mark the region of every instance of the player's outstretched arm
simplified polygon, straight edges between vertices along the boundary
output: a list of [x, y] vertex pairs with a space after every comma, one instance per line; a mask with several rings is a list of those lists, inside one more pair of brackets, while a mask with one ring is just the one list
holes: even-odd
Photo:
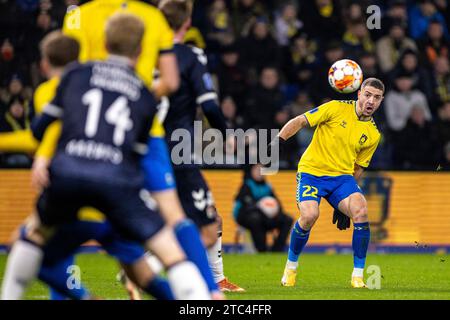
[[304, 115], [300, 115], [292, 119], [284, 125], [280, 132], [278, 136], [282, 139], [285, 140], [289, 139], [291, 137], [303, 128], [307, 126], [308, 126], [308, 122], [305, 116]]

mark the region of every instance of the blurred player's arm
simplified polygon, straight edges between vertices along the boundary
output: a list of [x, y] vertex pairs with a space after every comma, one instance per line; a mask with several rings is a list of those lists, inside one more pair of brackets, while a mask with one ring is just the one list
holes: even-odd
[[169, 95], [177, 90], [179, 86], [180, 81], [179, 76], [178, 67], [175, 54], [171, 52], [167, 52], [160, 55], [158, 61], [159, 78], [153, 81], [152, 86], [152, 91], [158, 99], [159, 98]]
[[55, 121], [59, 119], [62, 115], [62, 110], [60, 107], [53, 104], [48, 104], [44, 109], [42, 115], [35, 119], [32, 124], [31, 128], [34, 136], [38, 141], [42, 141], [47, 128]]
[[55, 152], [57, 143], [60, 135], [62, 126], [61, 121], [58, 120], [49, 125], [49, 126], [45, 132], [42, 141], [37, 150], [33, 163], [31, 173], [31, 177], [32, 185], [39, 190], [48, 186], [49, 184], [49, 178], [48, 167], [53, 156]]

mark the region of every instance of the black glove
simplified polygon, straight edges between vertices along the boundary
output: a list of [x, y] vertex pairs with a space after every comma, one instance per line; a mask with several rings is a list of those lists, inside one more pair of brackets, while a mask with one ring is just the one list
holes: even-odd
[[282, 153], [283, 147], [286, 143], [286, 140], [285, 140], [277, 135], [269, 144], [268, 147], [268, 155], [271, 156], [272, 150], [277, 144], [278, 146], [280, 155]]
[[337, 228], [340, 230], [344, 230], [350, 227], [350, 218], [338, 210], [336, 208], [333, 213], [333, 224], [336, 224], [337, 221]]

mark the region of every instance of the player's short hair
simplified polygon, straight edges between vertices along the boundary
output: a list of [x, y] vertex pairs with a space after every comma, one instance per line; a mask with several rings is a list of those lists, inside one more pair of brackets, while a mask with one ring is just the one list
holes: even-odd
[[132, 58], [136, 57], [140, 53], [141, 43], [145, 30], [145, 26], [141, 19], [132, 14], [126, 13], [116, 13], [107, 20], [105, 31], [106, 37], [106, 47], [109, 53]]
[[190, 17], [192, 13], [192, 0], [162, 0], [159, 4], [159, 8], [164, 15], [169, 25], [174, 31], [178, 31], [183, 25]]
[[60, 30], [55, 30], [46, 35], [43, 39], [40, 44], [41, 56], [48, 60], [49, 64], [54, 67], [64, 67], [69, 63], [77, 60], [79, 55], [80, 50], [80, 46], [77, 40], [71, 37], [64, 35]]
[[385, 87], [382, 81], [376, 78], [367, 78], [366, 81], [365, 79], [361, 85], [361, 89], [365, 88], [366, 86], [370, 86], [380, 90], [384, 93], [385, 91]]

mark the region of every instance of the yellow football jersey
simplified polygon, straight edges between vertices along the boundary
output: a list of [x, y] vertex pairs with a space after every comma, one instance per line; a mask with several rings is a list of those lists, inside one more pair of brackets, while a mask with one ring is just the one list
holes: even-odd
[[312, 141], [298, 163], [298, 171], [318, 176], [335, 176], [347, 174], [353, 174], [355, 163], [364, 168], [368, 166], [380, 140], [381, 136], [372, 118], [367, 121], [360, 121], [356, 113], [356, 101], [338, 101], [334, 100], [317, 107], [304, 114], [310, 126], [313, 127], [317, 126], [314, 133]]
[[117, 12], [122, 11], [136, 15], [145, 23], [145, 31], [142, 43], [142, 51], [136, 66], [136, 72], [150, 88], [153, 78], [153, 72], [156, 66], [159, 54], [167, 52], [171, 52], [173, 48], [173, 33], [162, 13], [156, 8], [148, 4], [138, 1], [128, 0], [94, 0], [69, 11], [64, 20], [63, 31], [65, 34], [73, 37], [79, 41], [80, 45], [80, 54], [79, 58], [80, 62], [85, 62], [89, 60], [104, 60], [107, 56], [107, 52], [105, 46], [105, 26], [106, 22], [110, 16]]
[[[136, 71], [139, 76], [150, 89], [153, 80], [153, 76], [159, 55], [164, 53], [171, 52], [173, 48], [173, 33], [164, 16], [158, 9], [148, 4], [139, 1], [129, 0], [95, 0], [79, 6], [74, 10], [70, 10], [64, 19], [63, 32], [68, 35], [73, 37], [79, 41], [80, 45], [80, 54], [79, 59], [81, 63], [90, 60], [103, 60], [107, 58], [107, 52], [105, 46], [105, 25], [108, 18], [116, 12], [122, 11], [136, 15], [145, 23], [145, 31], [142, 43], [142, 51], [136, 66]], [[159, 138], [164, 137], [165, 133], [162, 123], [155, 117], [151, 128], [150, 135]]]

